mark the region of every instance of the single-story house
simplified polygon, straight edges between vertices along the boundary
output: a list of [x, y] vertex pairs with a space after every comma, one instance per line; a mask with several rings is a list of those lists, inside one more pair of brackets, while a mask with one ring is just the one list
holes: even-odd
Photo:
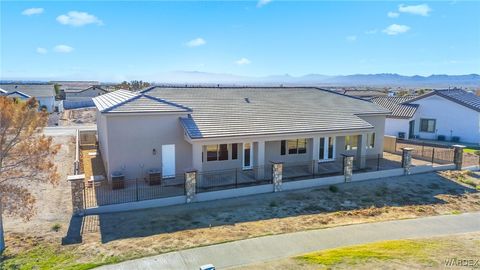
[[63, 105], [64, 109], [71, 109], [89, 107], [94, 107], [94, 104], [92, 98], [108, 93], [108, 91], [103, 88], [99, 86], [90, 86], [85, 88], [69, 87], [60, 90], [60, 95], [63, 100]]
[[476, 95], [460, 89], [450, 89], [448, 90], [436, 90], [420, 96], [414, 97], [380, 97], [372, 99], [373, 102], [393, 112], [388, 116], [385, 125], [385, 134], [403, 138], [415, 138], [431, 140], [445, 140], [476, 144], [480, 144], [480, 97]]
[[383, 143], [385, 118], [391, 111], [371, 102], [325, 90], [314, 88], [253, 88], [177, 88], [152, 87], [140, 92], [120, 90], [93, 98], [97, 110], [97, 125], [99, 146], [108, 179], [115, 172], [121, 172], [127, 179], [142, 178], [148, 169], [160, 169], [164, 178], [181, 173], [192, 168], [200, 172], [228, 169], [250, 170], [254, 167], [269, 166], [273, 161], [289, 163], [298, 162], [310, 162], [316, 164], [340, 160], [343, 154], [355, 155], [360, 169], [364, 164], [367, 155], [378, 155], [383, 153]]
[[369, 100], [376, 97], [380, 97], [389, 96], [390, 94], [386, 92], [377, 90], [344, 90], [342, 94], [347, 95], [364, 99]]
[[9, 97], [25, 100], [30, 98], [35, 97], [39, 103], [39, 108], [45, 108], [49, 112], [53, 112], [55, 109], [55, 92], [53, 84], [1, 84], [0, 88], [7, 92], [5, 95]]

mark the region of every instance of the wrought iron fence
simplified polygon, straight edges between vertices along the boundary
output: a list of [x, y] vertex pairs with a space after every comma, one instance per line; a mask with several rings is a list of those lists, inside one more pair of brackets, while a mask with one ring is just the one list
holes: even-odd
[[366, 155], [359, 157], [355, 156], [353, 166], [354, 164], [353, 170], [357, 172], [377, 171], [394, 169], [402, 167], [401, 156], [396, 159], [391, 157], [385, 157], [381, 154], [376, 154], [374, 155]]
[[402, 148], [413, 148], [412, 153], [412, 158], [425, 161], [434, 164], [448, 164], [453, 163], [454, 155], [454, 149], [450, 147], [443, 145], [438, 145], [431, 143], [422, 142], [405, 140], [397, 140], [394, 154], [402, 155]]
[[264, 166], [256, 166], [249, 169], [244, 169], [238, 168], [222, 170], [208, 171], [202, 171], [197, 174], [196, 185], [196, 192], [199, 193], [218, 190], [231, 189], [272, 183], [272, 165], [266, 165]]
[[184, 174], [178, 174], [169, 178], [151, 179], [132, 179], [116, 181], [109, 181], [105, 180], [100, 182], [88, 182], [84, 188], [84, 199], [85, 207], [88, 208], [105, 205], [124, 203], [162, 198], [185, 195], [185, 179]]

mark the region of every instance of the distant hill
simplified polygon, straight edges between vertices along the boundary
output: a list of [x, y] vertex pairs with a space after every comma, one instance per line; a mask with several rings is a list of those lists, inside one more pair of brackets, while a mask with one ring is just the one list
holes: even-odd
[[269, 86], [275, 85], [294, 86], [353, 86], [360, 87], [364, 86], [377, 87], [399, 87], [422, 88], [446, 88], [451, 87], [474, 88], [480, 88], [480, 75], [476, 74], [462, 75], [455, 75], [405, 76], [397, 74], [384, 73], [382, 74], [361, 74], [332, 76], [316, 74], [310, 74], [302, 76], [292, 76], [288, 74], [267, 76], [262, 77], [244, 76], [220, 73], [213, 73], [194, 71], [175, 71], [155, 74], [144, 77], [140, 76], [133, 79], [140, 79], [146, 81], [151, 81], [160, 84], [171, 84], [180, 85], [184, 84], [193, 85], [227, 85], [244, 86], [248, 85]]
[[337, 76], [331, 76], [316, 74], [310, 74], [296, 77], [286, 74], [261, 77], [252, 77], [213, 73], [199, 72], [177, 71], [178, 72], [163, 73], [158, 75], [154, 81], [157, 83], [196, 84], [221, 84], [244, 85], [301, 85], [336, 86], [364, 86], [387, 87], [416, 87], [437, 88], [460, 87], [480, 87], [480, 75], [476, 74], [462, 75], [454, 75], [406, 76], [395, 74], [361, 74]]

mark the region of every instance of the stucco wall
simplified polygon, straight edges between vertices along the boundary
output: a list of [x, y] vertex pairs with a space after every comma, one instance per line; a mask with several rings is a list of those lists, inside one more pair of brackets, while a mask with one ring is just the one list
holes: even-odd
[[385, 124], [385, 135], [388, 135], [398, 137], [398, 133], [401, 132], [405, 132], [405, 135], [407, 139], [409, 135], [409, 123], [410, 119], [403, 119], [387, 118]]
[[[420, 138], [431, 139], [437, 139], [437, 135], [445, 135], [448, 141], [453, 136], [459, 136], [462, 142], [473, 143], [480, 144], [480, 113], [442, 97], [434, 95], [414, 102], [412, 103], [420, 105], [415, 115], [415, 134], [420, 136]], [[420, 132], [420, 118], [425, 118], [436, 119], [436, 132], [430, 133]]]
[[108, 156], [108, 139], [107, 134], [108, 132], [106, 126], [106, 116], [102, 114], [97, 110], [96, 120], [97, 122], [97, 130], [99, 145], [100, 152], [102, 156], [104, 165], [106, 172], [108, 172]]
[[[162, 145], [171, 144], [175, 144], [175, 165], [176, 173], [182, 173], [187, 169], [192, 168], [192, 146], [184, 138], [184, 132], [179, 120], [180, 114], [152, 114], [146, 115], [124, 115], [118, 116], [112, 115], [108, 115], [106, 119], [108, 130], [107, 136], [109, 141], [108, 146], [108, 177], [114, 171], [124, 171], [125, 176], [130, 179], [144, 176], [149, 169], [154, 168], [161, 168], [162, 164]], [[157, 151], [153, 155], [153, 149]]]

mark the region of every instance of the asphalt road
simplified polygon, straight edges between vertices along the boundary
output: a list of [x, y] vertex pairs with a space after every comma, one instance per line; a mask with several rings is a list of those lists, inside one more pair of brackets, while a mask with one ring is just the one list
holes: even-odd
[[168, 253], [160, 255], [133, 260], [113, 265], [102, 266], [97, 269], [110, 270], [160, 269], [165, 270], [198, 269], [202, 265], [211, 263], [218, 269], [223, 269], [285, 258], [314, 251], [351, 245], [387, 240], [436, 236], [480, 231], [480, 212], [457, 215], [449, 215], [414, 219], [362, 224], [293, 233], [255, 238], [244, 240]]

